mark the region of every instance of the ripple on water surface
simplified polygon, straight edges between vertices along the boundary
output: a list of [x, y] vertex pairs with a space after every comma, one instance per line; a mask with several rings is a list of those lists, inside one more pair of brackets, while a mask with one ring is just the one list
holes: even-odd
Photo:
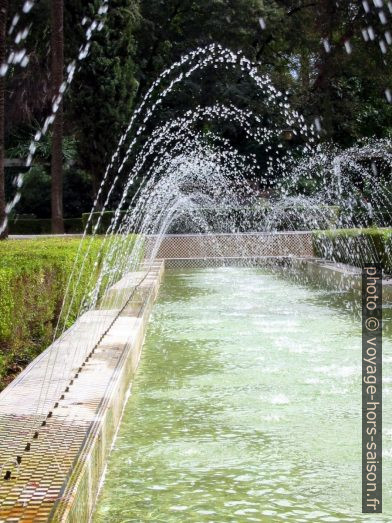
[[[139, 370], [110, 462], [94, 520], [98, 522], [220, 522], [289, 522], [392, 521], [391, 492], [392, 435], [391, 409], [384, 408], [385, 453], [384, 458], [384, 516], [361, 516], [361, 339], [359, 322], [337, 308], [328, 306], [328, 294], [298, 286], [261, 270], [227, 269], [168, 272], [150, 323]], [[384, 377], [391, 376], [392, 359], [384, 360]], [[390, 354], [391, 344], [386, 340], [383, 353]]]

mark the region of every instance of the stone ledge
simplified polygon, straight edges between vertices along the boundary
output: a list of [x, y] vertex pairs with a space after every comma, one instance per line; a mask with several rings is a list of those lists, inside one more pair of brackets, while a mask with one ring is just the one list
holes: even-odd
[[[36, 407], [37, 387], [36, 378], [42, 375], [49, 352], [45, 352], [26, 369], [16, 381], [0, 395], [0, 461], [5, 467], [0, 478], [0, 521], [71, 521], [77, 523], [87, 522], [91, 515], [108, 454], [119, 424], [129, 388], [131, 378], [137, 367], [147, 324], [152, 306], [158, 291], [164, 268], [163, 262], [157, 262], [142, 273], [143, 279], [134, 298], [122, 311], [92, 354], [86, 361], [78, 375], [45, 425], [39, 429], [39, 437], [31, 440], [31, 448], [27, 451], [21, 451], [32, 431], [42, 419], [33, 412]], [[59, 355], [64, 347], [80, 330], [90, 325], [89, 320], [99, 316], [103, 329], [106, 325], [102, 318], [112, 321], [116, 311], [112, 309], [102, 316], [103, 311], [93, 311], [81, 321], [79, 325], [70, 329], [68, 336], [62, 337]], [[58, 383], [62, 388], [61, 357], [53, 375], [54, 390], [58, 389]], [[136, 280], [131, 274], [124, 277], [124, 284], [116, 286], [123, 289], [129, 284], [128, 291], [135, 285]], [[4, 479], [4, 470], [10, 470], [11, 476], [9, 480]], [[14, 462], [19, 454], [22, 463]], [[30, 386], [30, 401], [28, 396]]]

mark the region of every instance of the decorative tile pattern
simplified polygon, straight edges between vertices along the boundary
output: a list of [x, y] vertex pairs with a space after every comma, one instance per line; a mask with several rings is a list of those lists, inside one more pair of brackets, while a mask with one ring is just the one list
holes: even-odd
[[[250, 258], [273, 257], [286, 257], [290, 256], [301, 257], [313, 257], [312, 234], [307, 232], [286, 232], [284, 233], [225, 234], [203, 235], [164, 235], [158, 249], [156, 245], [157, 236], [151, 236], [146, 238], [146, 257], [153, 257], [167, 260], [174, 259], [189, 259]], [[154, 249], [157, 249], [155, 254]]]

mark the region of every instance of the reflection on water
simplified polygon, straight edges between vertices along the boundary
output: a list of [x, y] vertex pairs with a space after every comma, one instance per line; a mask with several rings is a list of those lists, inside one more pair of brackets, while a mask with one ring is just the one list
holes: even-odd
[[94, 522], [221, 522], [326, 521], [391, 521], [392, 455], [391, 390], [392, 346], [389, 340], [384, 342], [384, 516], [361, 516], [361, 326], [357, 315], [347, 313], [344, 296], [341, 309], [336, 294], [299, 286], [257, 269], [221, 268], [167, 273], [150, 325], [139, 370], [110, 462]]

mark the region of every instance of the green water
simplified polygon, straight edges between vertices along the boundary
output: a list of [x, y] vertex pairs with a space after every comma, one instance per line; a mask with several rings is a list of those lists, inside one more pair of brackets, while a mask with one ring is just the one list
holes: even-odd
[[389, 341], [384, 343], [384, 516], [361, 515], [361, 350], [360, 321], [337, 305], [337, 294], [302, 287], [256, 269], [222, 268], [167, 273], [149, 328], [140, 367], [109, 464], [107, 476], [94, 518], [94, 522], [160, 522], [165, 523], [309, 521], [392, 521], [392, 430], [391, 391], [392, 347]]

